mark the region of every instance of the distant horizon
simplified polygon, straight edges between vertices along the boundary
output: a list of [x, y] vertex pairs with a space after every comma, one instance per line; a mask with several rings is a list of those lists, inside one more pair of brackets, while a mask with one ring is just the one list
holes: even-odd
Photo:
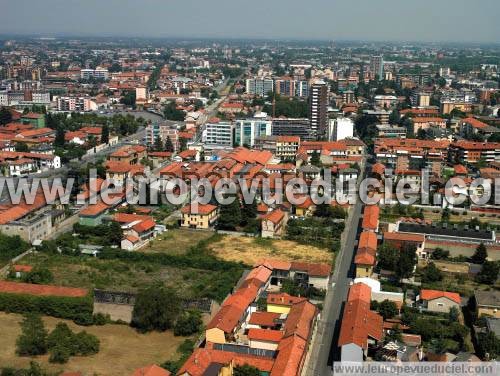
[[470, 45], [485, 45], [500, 46], [500, 41], [485, 41], [433, 40], [405, 40], [389, 39], [385, 40], [379, 39], [335, 39], [319, 38], [315, 39], [295, 37], [257, 37], [235, 36], [228, 37], [208, 36], [184, 36], [180, 35], [164, 36], [129, 35], [117, 34], [102, 35], [92, 34], [63, 34], [59, 33], [40, 35], [29, 33], [24, 34], [16, 33], [0, 33], [0, 40], [17, 39], [47, 40], [56, 39], [93, 39], [97, 40], [102, 39], [108, 39], [121, 40], [125, 39], [144, 40], [158, 40], [187, 41], [224, 41], [277, 42], [287, 42], [291, 43], [296, 42], [335, 43], [354, 43], [395, 44], [403, 44], [408, 43], [410, 44], [461, 45], [465, 46]]
[[483, 0], [476, 2], [465, 0], [422, 0], [416, 3], [398, 0], [307, 0], [254, 0], [250, 2], [235, 0], [212, 0], [206, 3], [195, 0], [84, 0], [0, 0], [2, 11], [0, 15], [0, 34], [17, 35], [58, 35], [100, 37], [186, 38], [288, 40], [310, 41], [314, 40], [407, 41], [418, 41], [426, 43], [448, 43], [497, 44], [500, 40], [500, 24], [498, 20], [500, 5], [499, 0]]

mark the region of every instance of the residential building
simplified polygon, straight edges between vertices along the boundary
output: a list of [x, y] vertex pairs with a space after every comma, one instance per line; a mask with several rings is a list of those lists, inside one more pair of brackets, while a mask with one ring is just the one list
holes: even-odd
[[45, 122], [45, 116], [46, 115], [37, 113], [30, 112], [21, 116], [21, 122], [26, 124], [30, 124], [34, 126], [32, 127], [39, 128], [44, 128], [46, 127]]
[[272, 121], [272, 136], [298, 136], [302, 140], [311, 140], [315, 139], [314, 133], [310, 127], [310, 123], [309, 119], [303, 118], [274, 118]]
[[448, 313], [450, 309], [455, 308], [460, 312], [460, 306], [461, 300], [460, 295], [456, 293], [443, 291], [422, 289], [417, 297], [417, 304], [420, 309], [425, 310], [432, 312], [443, 313]]
[[264, 136], [270, 136], [272, 133], [272, 121], [268, 118], [266, 113], [260, 113], [255, 115], [255, 117], [246, 119], [238, 120], [235, 121], [235, 127], [234, 144], [240, 146], [254, 147], [256, 138]]
[[257, 77], [253, 78], [246, 79], [246, 93], [249, 94], [263, 97], [267, 96], [269, 92], [274, 92], [274, 81], [270, 78]]
[[312, 132], [318, 137], [322, 137], [326, 135], [327, 125], [328, 119], [327, 115], [328, 99], [328, 87], [325, 81], [318, 80], [312, 84], [310, 89], [309, 108], [309, 113], [310, 127]]
[[83, 112], [94, 111], [98, 110], [98, 106], [96, 102], [92, 98], [88, 97], [57, 97], [57, 107], [58, 111], [71, 112]]
[[373, 268], [376, 263], [377, 237], [375, 233], [370, 231], [363, 231], [360, 236], [358, 243], [358, 248], [355, 256], [354, 263], [356, 266], [356, 278], [369, 277], [373, 274]]
[[275, 147], [274, 155], [281, 160], [294, 160], [298, 150], [300, 146], [300, 136], [276, 136], [275, 139], [276, 142]]
[[261, 221], [262, 231], [261, 236], [265, 238], [280, 238], [283, 234], [285, 230], [285, 226], [287, 221], [286, 213], [278, 209], [276, 209], [262, 216]]
[[108, 211], [113, 207], [101, 201], [100, 201], [95, 204], [91, 204], [84, 208], [79, 212], [79, 222], [81, 225], [90, 226], [94, 227], [103, 224], [103, 218], [107, 215]]
[[167, 138], [170, 138], [175, 152], [179, 151], [179, 132], [175, 123], [173, 126], [166, 123], [155, 122], [151, 122], [146, 126], [145, 133], [145, 141], [146, 145], [150, 147], [155, 145], [155, 141], [156, 143], [158, 138], [161, 142], [163, 150]]
[[81, 69], [80, 74], [80, 78], [84, 80], [97, 79], [108, 80], [109, 76], [109, 74], [108, 69], [100, 67], [96, 67], [96, 69]]
[[477, 317], [486, 316], [490, 316], [500, 320], [500, 292], [496, 290], [483, 291], [477, 290], [474, 292], [474, 296], [476, 308]]
[[202, 137], [205, 148], [210, 149], [216, 149], [233, 148], [233, 134], [234, 126], [231, 122], [216, 121], [205, 124]]
[[346, 118], [342, 117], [342, 118], [329, 119], [329, 126], [328, 139], [331, 141], [337, 141], [342, 140], [348, 138], [353, 138], [354, 134], [354, 122], [350, 118]]
[[370, 59], [370, 70], [380, 82], [382, 80], [385, 78], [384, 73], [384, 62], [383, 57], [384, 56], [381, 55], [377, 56], [372, 56]]
[[500, 143], [486, 142], [476, 142], [464, 140], [453, 142], [450, 146], [449, 152], [451, 159], [459, 163], [467, 163], [474, 164], [482, 160], [486, 162], [496, 162], [500, 161]]
[[214, 226], [217, 220], [218, 216], [218, 210], [217, 206], [208, 204], [198, 204], [197, 206], [189, 205], [185, 206], [181, 209], [182, 217], [181, 222], [181, 226], [184, 227], [199, 229], [206, 229], [210, 228]]
[[367, 357], [369, 348], [374, 348], [383, 337], [383, 318], [377, 313], [370, 310], [371, 296], [371, 288], [367, 285], [363, 283], [355, 283], [350, 287], [347, 300], [343, 312], [338, 343], [341, 350], [341, 361], [361, 362]]

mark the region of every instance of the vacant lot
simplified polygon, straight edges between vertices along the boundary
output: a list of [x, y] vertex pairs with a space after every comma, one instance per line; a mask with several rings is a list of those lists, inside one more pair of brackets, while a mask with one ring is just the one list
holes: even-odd
[[210, 231], [201, 231], [186, 229], [173, 229], [167, 231], [156, 238], [148, 245], [139, 251], [147, 253], [155, 252], [159, 252], [171, 254], [183, 254], [191, 247], [196, 245], [199, 241], [207, 239], [215, 234]]
[[20, 333], [19, 323], [22, 319], [21, 315], [0, 312], [0, 330], [2, 342], [0, 349], [0, 365], [6, 367], [28, 367], [30, 361], [34, 360], [41, 364], [43, 368], [52, 372], [63, 371], [79, 371], [86, 375], [129, 375], [137, 368], [150, 364], [164, 362], [174, 355], [179, 344], [183, 341], [185, 337], [174, 337], [172, 332], [140, 334], [130, 327], [123, 325], [113, 325], [81, 327], [69, 321], [44, 316], [45, 327], [49, 330], [54, 328], [57, 323], [63, 321], [67, 323], [73, 331], [86, 331], [97, 336], [100, 340], [100, 352], [94, 356], [84, 357], [72, 357], [66, 365], [55, 365], [47, 362], [48, 356], [34, 357], [20, 357], [15, 354], [15, 342]]
[[330, 263], [333, 261], [333, 253], [326, 250], [312, 246], [302, 245], [292, 241], [244, 237], [225, 236], [220, 241], [212, 243], [209, 246], [216, 256], [228, 261], [242, 262], [248, 265], [252, 265], [265, 258], [277, 259], [291, 261], [317, 262]]
[[103, 260], [96, 258], [84, 256], [72, 256], [37, 253], [28, 256], [22, 259], [21, 263], [48, 268], [52, 273], [54, 277], [52, 284], [63, 286], [106, 289], [116, 291], [135, 292], [141, 288], [155, 281], [162, 281], [166, 286], [173, 287], [182, 296], [194, 296], [193, 288], [198, 292], [198, 282], [210, 280], [216, 277], [216, 272], [187, 268], [183, 269], [146, 262], [137, 262], [133, 263], [120, 260]]

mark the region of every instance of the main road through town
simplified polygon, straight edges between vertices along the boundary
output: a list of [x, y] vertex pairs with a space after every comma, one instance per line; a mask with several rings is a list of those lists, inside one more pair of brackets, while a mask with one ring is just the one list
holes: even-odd
[[[350, 283], [353, 277], [353, 263], [356, 241], [359, 231], [361, 215], [363, 204], [360, 199], [356, 196], [356, 203], [351, 209], [345, 224], [345, 229], [341, 243], [341, 249], [336, 259], [334, 270], [331, 280], [331, 285], [326, 295], [315, 335], [314, 335], [310, 350], [309, 358], [303, 375], [310, 376], [332, 375], [332, 361], [340, 359], [339, 350], [337, 346], [342, 312], [347, 296]], [[365, 175], [361, 174], [359, 182]]]

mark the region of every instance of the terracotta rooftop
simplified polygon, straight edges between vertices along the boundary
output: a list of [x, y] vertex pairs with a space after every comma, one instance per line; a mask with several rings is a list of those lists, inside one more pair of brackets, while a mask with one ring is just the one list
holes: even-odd
[[156, 365], [152, 365], [137, 369], [136, 369], [132, 375], [133, 376], [170, 376], [171, 374], [170, 372]]
[[424, 289], [420, 291], [420, 299], [423, 300], [432, 300], [444, 297], [458, 304], [460, 304], [461, 300], [460, 296], [458, 293], [450, 292], [435, 290], [430, 290]]
[[59, 286], [46, 285], [23, 283], [18, 282], [0, 281], [0, 293], [4, 293], [23, 294], [39, 296], [49, 296], [72, 297], [83, 297], [88, 294], [88, 290], [80, 288], [63, 287]]

